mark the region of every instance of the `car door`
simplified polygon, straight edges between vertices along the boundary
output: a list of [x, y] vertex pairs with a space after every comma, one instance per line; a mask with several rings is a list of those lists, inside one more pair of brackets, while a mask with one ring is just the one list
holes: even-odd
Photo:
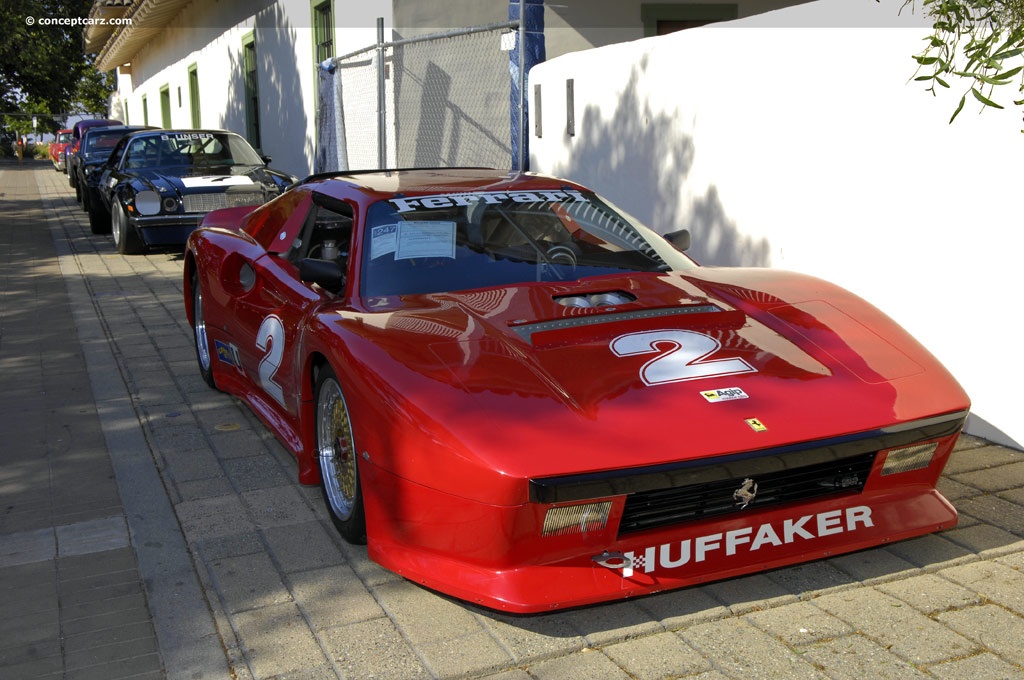
[[267, 253], [238, 267], [240, 293], [232, 296], [231, 315], [235, 320], [241, 360], [255, 397], [264, 401], [267, 408], [294, 423], [299, 413], [304, 356], [302, 341], [308, 321], [323, 305], [336, 299], [335, 293], [300, 280], [298, 263], [304, 258], [318, 259], [326, 254], [340, 263], [347, 256], [351, 235], [351, 219], [314, 203], [308, 205], [308, 212], [300, 233], [289, 250], [281, 254]]

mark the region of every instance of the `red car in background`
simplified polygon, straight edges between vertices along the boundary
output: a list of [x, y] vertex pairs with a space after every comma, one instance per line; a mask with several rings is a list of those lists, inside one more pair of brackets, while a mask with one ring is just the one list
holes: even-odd
[[49, 146], [48, 153], [52, 163], [56, 171], [61, 172], [66, 171], [66, 161], [65, 152], [72, 138], [72, 129], [62, 129], [57, 132], [55, 139]]
[[953, 527], [958, 513], [935, 487], [970, 409], [968, 396], [938, 361], [895, 322], [857, 296], [817, 278], [770, 269], [702, 267], [686, 256], [688, 231], [659, 236], [584, 187], [558, 178], [476, 169], [371, 172], [313, 176], [262, 207], [215, 210], [189, 238], [184, 259], [184, 297], [201, 375], [208, 384], [242, 398], [296, 458], [300, 482], [320, 485], [332, 520], [345, 540], [368, 543], [369, 558], [412, 581], [490, 608], [528, 613], [638, 596], [845, 553]]

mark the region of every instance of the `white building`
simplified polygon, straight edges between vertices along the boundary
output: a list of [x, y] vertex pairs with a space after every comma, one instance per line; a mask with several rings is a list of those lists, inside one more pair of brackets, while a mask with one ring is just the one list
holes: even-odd
[[[91, 26], [86, 33], [86, 51], [97, 53], [100, 70], [118, 69], [118, 87], [110, 115], [128, 123], [175, 127], [227, 128], [244, 134], [281, 169], [302, 177], [312, 171], [314, 163], [317, 97], [316, 63], [373, 45], [377, 39], [376, 19], [383, 18], [385, 42], [454, 28], [508, 21], [510, 0], [367, 0], [352, 3], [328, 0], [95, 0], [91, 17], [127, 17], [132, 23], [122, 26]], [[806, 0], [705, 0], [699, 3], [628, 0], [576, 0], [543, 6], [547, 57], [705, 23], [750, 15]]]

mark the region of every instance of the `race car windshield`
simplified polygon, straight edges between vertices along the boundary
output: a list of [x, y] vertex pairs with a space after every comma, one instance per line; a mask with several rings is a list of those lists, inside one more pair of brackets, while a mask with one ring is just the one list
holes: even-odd
[[262, 159], [242, 137], [231, 133], [189, 132], [167, 132], [139, 137], [132, 140], [125, 155], [127, 168], [191, 168], [198, 172], [239, 166], [239, 172], [247, 172], [250, 166], [263, 164]]
[[363, 243], [362, 290], [365, 297], [445, 292], [540, 281], [564, 281], [625, 272], [659, 272], [692, 268], [694, 263], [647, 228], [626, 216], [592, 193], [572, 190], [482, 192], [394, 198], [378, 202], [369, 209]]

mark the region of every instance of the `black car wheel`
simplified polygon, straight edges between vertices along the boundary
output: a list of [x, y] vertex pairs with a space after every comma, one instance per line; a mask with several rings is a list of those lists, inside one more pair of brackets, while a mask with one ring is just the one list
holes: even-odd
[[324, 366], [319, 373], [316, 385], [316, 417], [315, 422], [318, 459], [322, 478], [322, 491], [333, 523], [343, 538], [350, 543], [361, 544], [366, 542], [365, 519], [358, 468], [357, 453], [355, 448], [349, 411], [336, 375], [329, 366]]
[[113, 239], [118, 252], [123, 255], [141, 254], [145, 250], [145, 245], [129, 221], [123, 207], [117, 203], [116, 198], [111, 212]]
[[191, 278], [193, 323], [196, 356], [200, 374], [206, 384], [213, 388], [217, 388], [212, 370], [212, 356], [210, 351], [203, 309], [203, 298], [198, 275], [193, 273]]

